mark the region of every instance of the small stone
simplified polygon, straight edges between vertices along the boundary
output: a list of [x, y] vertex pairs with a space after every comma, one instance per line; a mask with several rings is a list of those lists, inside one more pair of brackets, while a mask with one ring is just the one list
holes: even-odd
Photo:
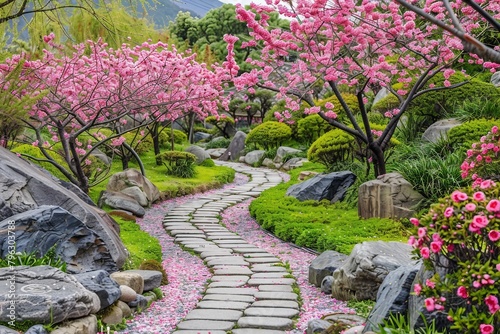
[[132, 312], [129, 306], [124, 302], [119, 300], [116, 304], [122, 311], [123, 317], [125, 318], [129, 317], [132, 313]]
[[331, 323], [325, 320], [315, 319], [308, 321], [308, 325], [306, 333], [308, 334], [321, 333], [332, 325]]
[[127, 303], [131, 302], [135, 300], [137, 296], [137, 293], [131, 288], [125, 285], [122, 285], [120, 286], [121, 294], [120, 300], [126, 303]]
[[124, 271], [126, 272], [116, 272], [111, 274], [110, 277], [118, 283], [118, 284], [127, 286], [133, 289], [136, 293], [141, 294], [144, 290], [144, 280], [140, 274]]
[[110, 307], [106, 309], [106, 315], [102, 317], [102, 322], [106, 324], [112, 325], [121, 323], [123, 318], [123, 314], [121, 308], [115, 305], [111, 305]]
[[137, 294], [136, 298], [132, 301], [128, 303], [128, 306], [132, 308], [135, 308], [141, 310], [145, 310], [147, 307], [148, 303], [147, 299], [143, 296], [139, 294]]

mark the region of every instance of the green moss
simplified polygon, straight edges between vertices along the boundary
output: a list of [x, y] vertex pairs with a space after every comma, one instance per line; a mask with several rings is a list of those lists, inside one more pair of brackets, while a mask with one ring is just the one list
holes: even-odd
[[144, 270], [151, 270], [158, 271], [162, 273], [162, 278], [161, 285], [167, 285], [168, 283], [168, 278], [166, 273], [161, 263], [153, 259], [149, 259], [144, 261], [140, 264], [139, 269]]

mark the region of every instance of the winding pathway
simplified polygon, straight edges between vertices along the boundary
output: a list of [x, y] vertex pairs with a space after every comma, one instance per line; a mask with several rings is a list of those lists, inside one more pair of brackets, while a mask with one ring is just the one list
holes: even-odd
[[[125, 333], [223, 334], [230, 330], [234, 334], [283, 334], [287, 332], [302, 333], [308, 317], [302, 317], [296, 325], [293, 320], [299, 315], [298, 282], [301, 287], [307, 284], [307, 273], [301, 265], [302, 271], [292, 266], [293, 257], [286, 257], [294, 251], [286, 247], [276, 247], [276, 239], [261, 233], [255, 236], [258, 225], [237, 219], [246, 216], [241, 211], [247, 209], [249, 199], [256, 197], [264, 190], [279, 184], [283, 179], [277, 171], [254, 168], [234, 163], [216, 162], [230, 167], [241, 173], [251, 176], [251, 181], [245, 183], [241, 176], [234, 186], [193, 197], [170, 206], [161, 223], [170, 236], [164, 236], [187, 250], [198, 254], [202, 260], [185, 263], [183, 258], [176, 258], [184, 268], [175, 270], [185, 270], [190, 282], [170, 282], [164, 291], [168, 298], [177, 297], [180, 303], [167, 307], [160, 302], [154, 303], [150, 310], [133, 321]], [[348, 311], [344, 304], [327, 297], [322, 303], [315, 289], [301, 295], [308, 307], [317, 307], [316, 316], [335, 311]], [[146, 230], [153, 235], [161, 235], [154, 224], [145, 224]], [[185, 305], [182, 295], [188, 293], [197, 296]], [[315, 255], [301, 255], [304, 261], [310, 262]], [[173, 312], [174, 317], [164, 317], [165, 312]], [[168, 272], [172, 263], [163, 263]], [[164, 258], [168, 258], [164, 247]], [[239, 223], [238, 227], [232, 226]]]

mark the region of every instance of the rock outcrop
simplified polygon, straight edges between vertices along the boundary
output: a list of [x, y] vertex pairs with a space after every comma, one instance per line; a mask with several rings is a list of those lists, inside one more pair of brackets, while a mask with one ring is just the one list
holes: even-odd
[[454, 119], [446, 119], [444, 120], [440, 120], [434, 123], [426, 129], [422, 136], [422, 140], [428, 141], [434, 143], [438, 142], [442, 138], [446, 138], [448, 131], [452, 128], [457, 126], [461, 124], [460, 120]]
[[120, 298], [121, 294], [120, 288], [118, 283], [110, 278], [109, 274], [105, 271], [101, 270], [97, 270], [73, 275], [86, 289], [95, 293], [100, 299], [101, 309], [105, 308], [112, 304]]
[[327, 276], [331, 276], [335, 270], [342, 266], [347, 257], [346, 255], [338, 252], [329, 250], [322, 253], [312, 261], [308, 269], [308, 279], [309, 283], [319, 287], [323, 284], [322, 283], [323, 279]]
[[147, 198], [148, 204], [143, 206], [148, 206], [160, 199], [161, 194], [157, 187], [137, 170], [129, 168], [121, 172], [115, 174], [111, 176], [106, 187], [106, 190], [112, 192], [122, 192], [126, 189], [131, 187], [138, 188], [143, 194]]
[[230, 144], [226, 150], [219, 158], [219, 160], [226, 161], [238, 161], [239, 157], [240, 157], [241, 153], [245, 148], [246, 133], [242, 132], [243, 131], [238, 131], [234, 136]]
[[210, 159], [210, 156], [204, 149], [199, 146], [195, 145], [192, 145], [185, 149], [185, 151], [192, 154], [196, 156], [196, 163], [199, 164], [200, 164], [207, 159]]
[[311, 200], [315, 200], [319, 201], [326, 199], [333, 203], [337, 201], [341, 201], [344, 197], [347, 190], [356, 180], [356, 175], [348, 171], [344, 171], [340, 172], [335, 172], [327, 174], [319, 174], [301, 183], [296, 184], [288, 188], [286, 195], [294, 197], [300, 201]]

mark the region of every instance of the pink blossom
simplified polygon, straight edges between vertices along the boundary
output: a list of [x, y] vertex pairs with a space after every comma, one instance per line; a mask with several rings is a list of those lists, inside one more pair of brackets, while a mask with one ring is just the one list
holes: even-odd
[[493, 186], [495, 186], [495, 183], [491, 180], [485, 180], [480, 182], [480, 188], [483, 189], [488, 189]]
[[499, 212], [500, 210], [500, 201], [497, 199], [493, 199], [486, 205], [486, 209], [490, 212]]
[[428, 247], [422, 247], [420, 251], [421, 254], [424, 259], [428, 259], [430, 256], [430, 252]]
[[494, 331], [494, 326], [493, 326], [489, 324], [481, 324], [480, 327], [481, 334], [492, 334]]
[[482, 192], [475, 192], [473, 195], [473, 199], [476, 201], [481, 201], [485, 200], [486, 197], [484, 193]]
[[422, 291], [422, 287], [421, 285], [417, 283], [417, 284], [414, 285], [414, 292], [417, 296], [420, 295], [421, 291]]
[[431, 312], [435, 310], [435, 302], [433, 298], [426, 298], [424, 301], [427, 311]]
[[478, 281], [474, 281], [472, 284], [474, 288], [480, 288], [481, 286], [481, 282]]
[[447, 207], [444, 212], [444, 214], [445, 218], [449, 218], [453, 215], [454, 209], [453, 207]]
[[428, 279], [427, 279], [425, 284], [426, 284], [427, 287], [434, 289], [436, 285], [435, 282]]
[[433, 241], [432, 243], [431, 241], [430, 248], [433, 253], [437, 253], [440, 252], [442, 245], [442, 243]]
[[465, 205], [465, 209], [470, 212], [475, 211], [476, 207], [477, 206], [473, 203], [469, 203]]
[[465, 193], [461, 192], [457, 190], [451, 194], [451, 197], [453, 201], [459, 203], [457, 202], [462, 202], [468, 199], [468, 195]]
[[410, 218], [410, 224], [411, 222], [414, 226], [418, 226], [420, 223], [418, 219], [416, 218]]
[[333, 103], [329, 102], [328, 101], [325, 105], [325, 108], [328, 109], [334, 109], [334, 107]]
[[473, 217], [472, 223], [475, 224], [476, 227], [483, 228], [487, 226], [489, 222], [487, 218], [484, 216], [481, 215], [477, 215]]
[[493, 126], [491, 130], [492, 133], [495, 134], [498, 132], [498, 126]]
[[500, 238], [500, 232], [496, 230], [491, 230], [488, 235], [489, 239], [493, 242], [495, 242], [499, 240]]
[[485, 303], [488, 307], [490, 313], [493, 314], [500, 310], [500, 307], [498, 303], [498, 299], [496, 296], [490, 295], [484, 299]]
[[427, 233], [427, 229], [424, 227], [420, 227], [418, 230], [418, 236], [419, 238], [423, 238], [426, 234]]
[[462, 298], [467, 298], [469, 297], [467, 289], [463, 286], [460, 286], [457, 290], [457, 295]]

